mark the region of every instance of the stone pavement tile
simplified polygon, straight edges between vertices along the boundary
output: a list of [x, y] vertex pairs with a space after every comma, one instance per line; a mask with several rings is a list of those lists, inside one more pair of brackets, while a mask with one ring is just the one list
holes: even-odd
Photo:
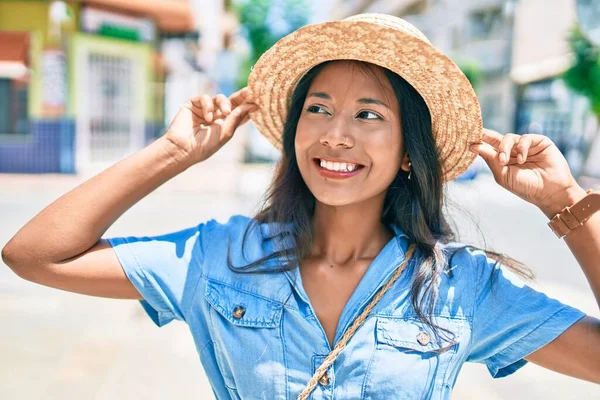
[[600, 178], [596, 177], [584, 176], [578, 178], [579, 183], [587, 190], [588, 189], [593, 189], [599, 192], [600, 188]]
[[[140, 324], [135, 336], [142, 334], [146, 337], [142, 340], [136, 340], [130, 341], [127, 351], [122, 353], [118, 361], [107, 375], [103, 385], [94, 400], [110, 400], [118, 398], [131, 399], [145, 399], [154, 400], [175, 398], [179, 400], [208, 399], [214, 398], [212, 391], [202, 367], [188, 329], [183, 323], [173, 322], [167, 326], [162, 328], [150, 326], [146, 323]], [[142, 363], [145, 368], [139, 368]]]
[[174, 322], [163, 328], [156, 327], [144, 313], [141, 306], [136, 301], [95, 298], [43, 288], [38, 291], [30, 289], [24, 305], [16, 300], [16, 295], [0, 293], [0, 316], [11, 323], [0, 331], [0, 352], [3, 356], [0, 362], [0, 399], [32, 400], [129, 399], [159, 399], [176, 398], [180, 400], [212, 398], [212, 392], [204, 374], [189, 331], [183, 323]]
[[505, 399], [500, 394], [493, 389], [487, 382], [489, 378], [489, 374], [485, 366], [471, 363], [465, 363], [460, 372], [451, 397], [452, 400], [500, 400]]

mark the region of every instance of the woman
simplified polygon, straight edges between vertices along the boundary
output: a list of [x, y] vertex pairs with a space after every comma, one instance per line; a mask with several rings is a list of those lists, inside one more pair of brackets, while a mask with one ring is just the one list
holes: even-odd
[[[443, 216], [443, 183], [461, 174], [478, 154], [484, 158], [500, 185], [540, 208], [550, 218], [583, 199], [597, 201], [577, 184], [558, 148], [542, 135], [504, 135], [482, 129], [477, 99], [463, 74], [418, 31], [398, 18], [363, 14], [346, 20], [305, 27], [278, 42], [255, 66], [247, 88], [230, 96], [201, 96], [186, 102], [163, 137], [64, 195], [27, 223], [3, 249], [3, 259], [19, 276], [41, 284], [88, 295], [138, 300], [159, 327], [177, 318], [189, 324], [203, 365], [217, 398], [271, 399], [290, 398], [419, 398], [448, 399], [463, 362], [484, 362], [494, 377], [507, 376], [530, 361], [562, 373], [600, 383], [600, 321], [530, 288], [517, 278], [518, 264], [511, 260], [452, 242], [452, 233]], [[136, 202], [178, 173], [210, 157], [230, 139], [237, 127], [251, 117], [265, 136], [284, 151], [264, 208], [254, 219], [237, 215], [224, 224], [212, 220], [189, 229], [157, 237], [100, 239], [108, 227]], [[600, 215], [587, 211], [582, 226], [553, 222], [576, 257], [600, 303]]]

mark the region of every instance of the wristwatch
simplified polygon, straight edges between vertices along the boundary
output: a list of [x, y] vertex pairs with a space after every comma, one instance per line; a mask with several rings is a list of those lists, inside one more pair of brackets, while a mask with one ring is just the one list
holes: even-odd
[[566, 207], [559, 213], [552, 218], [548, 225], [559, 238], [563, 238], [573, 230], [582, 225], [596, 212], [600, 210], [600, 193], [594, 192], [590, 189], [585, 197], [578, 202], [571, 206]]

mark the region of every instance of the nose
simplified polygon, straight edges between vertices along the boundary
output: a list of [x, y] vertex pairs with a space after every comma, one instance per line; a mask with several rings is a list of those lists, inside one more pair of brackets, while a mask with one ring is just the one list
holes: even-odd
[[349, 129], [343, 127], [341, 122], [338, 122], [331, 125], [329, 129], [321, 136], [319, 140], [322, 145], [327, 146], [334, 148], [341, 147], [351, 148], [354, 147], [354, 140], [349, 133]]

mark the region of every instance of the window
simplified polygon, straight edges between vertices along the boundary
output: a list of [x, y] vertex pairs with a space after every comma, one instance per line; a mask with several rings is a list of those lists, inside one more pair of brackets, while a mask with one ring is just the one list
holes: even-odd
[[504, 130], [503, 123], [506, 117], [505, 112], [502, 105], [502, 95], [497, 93], [493, 93], [486, 96], [482, 96], [481, 100], [482, 110], [482, 118], [486, 123], [487, 127], [495, 130], [500, 131]]
[[501, 37], [503, 29], [503, 17], [502, 10], [499, 6], [498, 8], [493, 8], [472, 12], [469, 16], [469, 31], [471, 39], [488, 39]]
[[28, 112], [27, 108], [28, 102], [28, 85], [26, 81], [15, 80], [0, 78], [0, 133], [9, 134], [24, 134], [28, 133]]
[[452, 29], [452, 49], [455, 50], [459, 48], [462, 44], [462, 31], [460, 26], [453, 26]]
[[0, 56], [0, 134], [12, 134], [16, 135], [28, 133], [28, 100], [29, 78], [28, 68], [29, 36], [28, 32], [0, 32], [0, 43], [2, 43], [3, 50]]

